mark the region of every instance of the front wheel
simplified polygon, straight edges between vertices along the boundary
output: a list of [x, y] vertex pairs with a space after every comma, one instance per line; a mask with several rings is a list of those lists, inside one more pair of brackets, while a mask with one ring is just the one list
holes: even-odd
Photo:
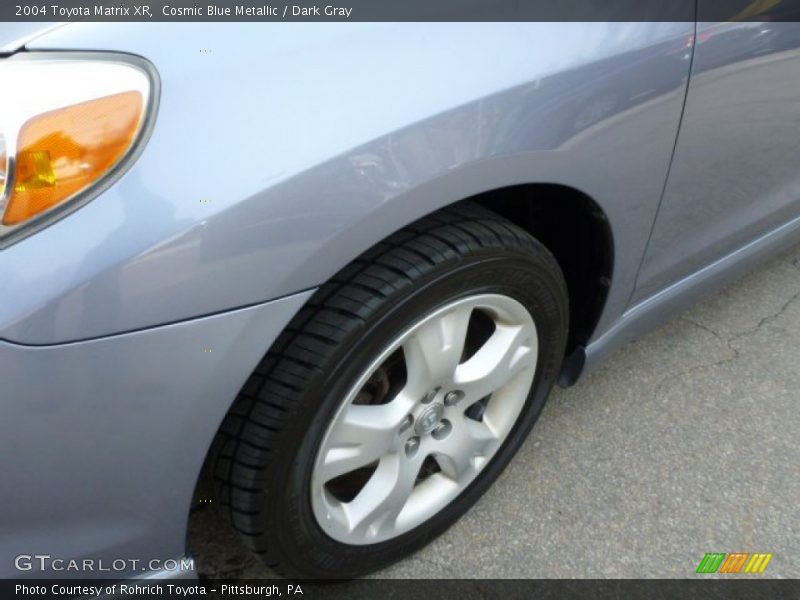
[[474, 205], [464, 204], [420, 220], [369, 250], [321, 288], [287, 328], [244, 387], [224, 423], [216, 446], [215, 477], [218, 500], [249, 546], [280, 571], [292, 576], [328, 578], [354, 577], [390, 564], [438, 536], [473, 504], [507, 465], [534, 423], [555, 380], [564, 353], [568, 308], [565, 283], [556, 262], [543, 246], [516, 226]]

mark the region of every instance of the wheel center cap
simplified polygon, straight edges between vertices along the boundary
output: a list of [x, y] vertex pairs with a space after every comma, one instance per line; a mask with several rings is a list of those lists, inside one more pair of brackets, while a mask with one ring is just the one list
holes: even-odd
[[440, 403], [436, 403], [429, 406], [423, 411], [421, 412], [416, 420], [415, 432], [420, 436], [428, 434], [434, 430], [440, 422], [443, 415], [444, 409], [443, 405]]

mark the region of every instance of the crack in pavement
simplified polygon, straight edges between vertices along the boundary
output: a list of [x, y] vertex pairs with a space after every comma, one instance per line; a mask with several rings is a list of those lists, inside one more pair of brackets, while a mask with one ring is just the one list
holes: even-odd
[[800, 291], [788, 299], [776, 313], [763, 317], [755, 327], [735, 334], [728, 341], [731, 343], [754, 334], [760, 330], [765, 324], [781, 317], [788, 309], [793, 302], [800, 298]]
[[[723, 365], [734, 361], [740, 356], [740, 352], [733, 344], [756, 333], [766, 324], [779, 318], [787, 311], [791, 304], [800, 298], [800, 291], [788, 299], [777, 312], [761, 318], [754, 327], [737, 333], [727, 338], [715, 330], [684, 315], [679, 316], [677, 320], [682, 321], [709, 333], [722, 344], [730, 354], [725, 358], [708, 363], [702, 363], [677, 372], [668, 374], [661, 378], [655, 387], [654, 397], [658, 398], [668, 382], [674, 379], [680, 379], [699, 371]], [[796, 259], [799, 264], [800, 259]]]

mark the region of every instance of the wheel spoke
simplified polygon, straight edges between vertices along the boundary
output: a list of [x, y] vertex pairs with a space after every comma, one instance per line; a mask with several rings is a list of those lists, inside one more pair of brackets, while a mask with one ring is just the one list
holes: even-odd
[[444, 475], [457, 482], [471, 477], [480, 467], [475, 458], [485, 458], [487, 453], [497, 441], [497, 437], [487, 424], [476, 421], [463, 417], [453, 420], [453, 428], [449, 435], [437, 445], [437, 449], [434, 456]]
[[401, 392], [396, 399], [385, 405], [348, 405], [339, 419], [329, 439], [327, 450], [320, 465], [319, 477], [323, 483], [371, 463], [388, 453], [392, 448], [392, 443], [411, 403]]
[[374, 538], [382, 532], [393, 527], [395, 521], [409, 499], [421, 466], [421, 458], [407, 459], [401, 452], [389, 455], [383, 458], [371, 478], [354, 499], [343, 507], [348, 521], [350, 531], [361, 537]]
[[535, 367], [537, 355], [537, 342], [535, 329], [527, 325], [510, 326], [498, 324], [496, 330], [481, 348], [466, 362], [458, 366], [455, 376], [455, 386], [464, 391], [470, 401], [477, 401], [501, 388], [522, 370]]
[[451, 379], [462, 356], [472, 310], [471, 306], [460, 306], [425, 323], [417, 328], [403, 346], [407, 367], [409, 382], [414, 382], [422, 389], [427, 389]]

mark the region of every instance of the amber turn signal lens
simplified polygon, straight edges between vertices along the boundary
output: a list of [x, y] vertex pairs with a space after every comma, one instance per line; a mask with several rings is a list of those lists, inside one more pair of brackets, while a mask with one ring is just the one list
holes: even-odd
[[7, 165], [7, 161], [5, 140], [4, 136], [0, 133], [0, 197], [2, 197], [4, 192], [6, 181], [7, 175], [6, 171]]
[[71, 198], [105, 175], [130, 149], [139, 130], [144, 110], [144, 99], [139, 91], [129, 91], [99, 98], [40, 114], [28, 120], [20, 130], [17, 147], [14, 183], [3, 218], [3, 225], [17, 225]]

